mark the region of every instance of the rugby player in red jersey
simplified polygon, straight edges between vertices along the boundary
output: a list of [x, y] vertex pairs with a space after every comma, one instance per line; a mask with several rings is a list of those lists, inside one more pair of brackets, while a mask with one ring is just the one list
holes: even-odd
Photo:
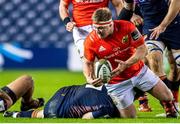
[[[142, 36], [132, 23], [125, 21], [117, 21], [119, 20], [112, 21], [112, 14], [108, 8], [100, 8], [94, 12], [92, 17], [94, 30], [89, 34], [85, 41], [84, 46], [84, 54], [83, 71], [87, 81], [89, 83], [96, 86], [102, 85], [102, 80], [98, 78], [95, 78], [94, 73], [94, 63], [95, 59], [105, 59], [109, 60], [111, 64], [113, 69], [112, 74], [112, 78], [106, 86], [111, 97], [117, 100], [117, 106], [120, 111], [121, 117], [127, 117], [129, 118], [136, 117], [136, 112], [135, 108], [133, 104], [134, 96], [134, 92], [133, 88], [136, 87], [144, 91], [148, 92], [161, 101], [164, 100], [164, 101], [173, 102], [173, 98], [172, 94], [165, 84], [161, 81], [159, 77], [154, 74], [143, 62], [142, 60], [146, 55], [147, 51], [146, 47], [144, 43], [144, 39]], [[173, 116], [167, 116], [170, 117], [175, 116], [172, 114], [176, 113], [174, 106], [171, 104], [167, 104], [172, 108], [170, 114]]]

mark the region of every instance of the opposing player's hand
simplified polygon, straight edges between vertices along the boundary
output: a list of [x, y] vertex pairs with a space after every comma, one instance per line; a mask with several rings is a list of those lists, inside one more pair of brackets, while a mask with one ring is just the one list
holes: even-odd
[[166, 29], [166, 27], [164, 27], [160, 25], [152, 29], [149, 29], [149, 31], [153, 31], [152, 32], [150, 36], [150, 39], [155, 39], [156, 40], [159, 36], [159, 35], [165, 31]]
[[112, 77], [115, 76], [119, 75], [121, 73], [127, 68], [127, 64], [123, 61], [115, 59], [117, 60], [114, 61], [118, 63], [117, 69], [116, 67], [111, 73]]
[[76, 24], [75, 22], [68, 22], [66, 26], [66, 30], [70, 32], [72, 32], [73, 29]]
[[131, 17], [131, 22], [135, 23], [133, 24], [137, 26], [138, 26], [142, 24], [143, 24], [143, 20], [139, 15], [133, 14], [132, 19]]
[[89, 78], [87, 79], [87, 83], [88, 83], [96, 87], [102, 86], [103, 84], [103, 82], [101, 78], [91, 79], [93, 78]]

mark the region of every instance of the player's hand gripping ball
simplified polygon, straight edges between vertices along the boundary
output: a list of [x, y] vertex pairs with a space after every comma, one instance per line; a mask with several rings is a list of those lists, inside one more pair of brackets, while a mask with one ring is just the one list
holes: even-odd
[[108, 83], [110, 81], [111, 77], [112, 66], [111, 65], [109, 61], [105, 59], [101, 59], [95, 63], [95, 74], [96, 78], [101, 78], [103, 81], [103, 83]]

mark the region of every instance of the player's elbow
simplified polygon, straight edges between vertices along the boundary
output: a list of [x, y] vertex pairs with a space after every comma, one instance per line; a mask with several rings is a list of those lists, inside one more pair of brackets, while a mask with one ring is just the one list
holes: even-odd
[[143, 58], [148, 54], [147, 50], [147, 46], [146, 48], [145, 44], [142, 45], [137, 48], [137, 51], [139, 55], [141, 58], [141, 59], [145, 59]]
[[82, 117], [82, 119], [94, 119], [93, 114], [92, 116], [92, 112], [87, 112], [89, 113], [85, 113]]

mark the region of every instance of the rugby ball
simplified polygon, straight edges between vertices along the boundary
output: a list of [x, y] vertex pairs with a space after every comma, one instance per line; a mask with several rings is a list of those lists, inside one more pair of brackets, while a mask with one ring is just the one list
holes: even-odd
[[103, 81], [103, 83], [108, 83], [110, 81], [111, 77], [112, 66], [111, 65], [109, 61], [105, 59], [101, 59], [95, 63], [95, 74], [96, 78], [101, 78]]

